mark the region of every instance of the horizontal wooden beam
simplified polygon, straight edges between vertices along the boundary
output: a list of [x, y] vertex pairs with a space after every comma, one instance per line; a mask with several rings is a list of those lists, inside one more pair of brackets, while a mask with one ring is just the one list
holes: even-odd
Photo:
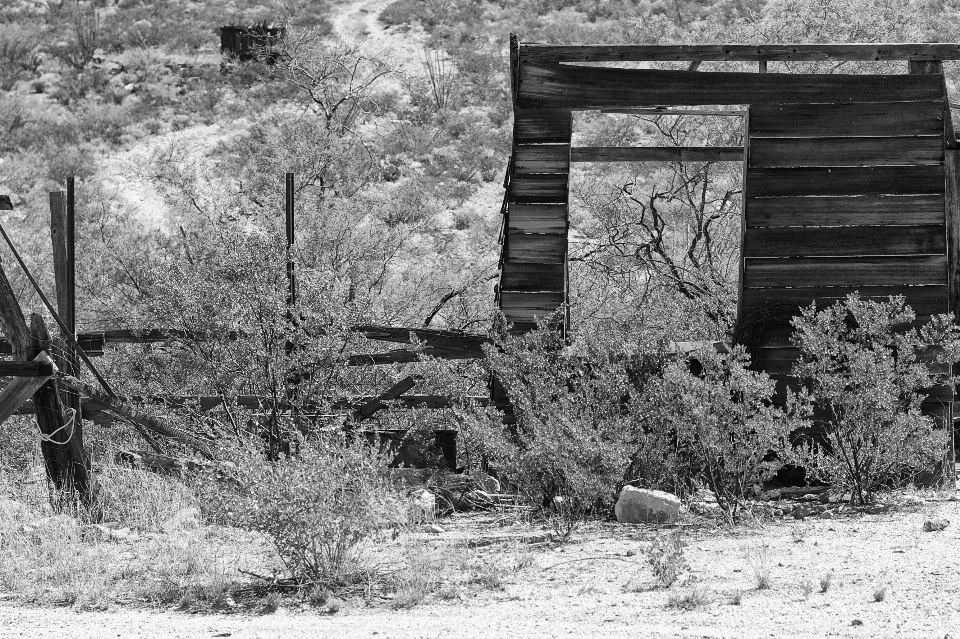
[[561, 107], [577, 110], [604, 109], [654, 104], [668, 104], [678, 106], [799, 103], [806, 102], [830, 103], [867, 102], [932, 102], [945, 100], [942, 75], [866, 75], [715, 72], [698, 72], [694, 75], [684, 71], [575, 66], [552, 64], [527, 64], [520, 66], [517, 102], [523, 108], [539, 106]]
[[491, 341], [486, 335], [435, 329], [413, 328], [376, 325], [358, 325], [350, 329], [355, 332], [362, 333], [367, 339], [408, 344], [412, 343], [411, 335], [429, 347], [439, 348], [454, 351], [461, 351], [472, 356], [483, 357], [482, 345]]
[[22, 405], [26, 402], [49, 380], [56, 369], [52, 360], [45, 351], [41, 351], [33, 362], [48, 364], [51, 370], [51, 375], [27, 377], [17, 377], [0, 391], [0, 424], [18, 411]]
[[819, 287], [903, 286], [935, 285], [946, 282], [947, 268], [947, 255], [934, 256], [903, 256], [838, 258], [828, 257], [806, 258], [746, 258], [744, 262], [744, 288]]
[[0, 377], [50, 377], [55, 374], [56, 369], [52, 361], [48, 359], [44, 360], [36, 359], [32, 361], [0, 361]]
[[528, 61], [547, 62], [574, 62], [713, 61], [862, 61], [929, 60], [960, 60], [960, 44], [904, 43], [860, 44], [771, 44], [759, 45], [737, 44], [673, 45], [556, 45], [521, 42], [519, 52], [520, 63]]
[[851, 226], [886, 225], [944, 225], [945, 207], [943, 194], [920, 196], [875, 196], [847, 197], [843, 196], [750, 198], [746, 207], [746, 222], [748, 228], [758, 227]]
[[720, 110], [698, 109], [674, 109], [663, 107], [652, 107], [648, 108], [636, 108], [602, 109], [601, 114], [621, 114], [651, 116], [701, 116], [724, 117], [745, 117], [747, 112], [744, 110]]
[[570, 150], [570, 162], [711, 162], [724, 161], [739, 162], [743, 161], [743, 147], [575, 147]]

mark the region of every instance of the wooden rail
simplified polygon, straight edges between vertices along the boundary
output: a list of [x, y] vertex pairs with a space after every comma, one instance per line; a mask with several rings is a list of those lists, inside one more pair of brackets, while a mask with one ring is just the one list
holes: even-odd
[[679, 61], [686, 62], [701, 61], [895, 61], [918, 60], [960, 60], [960, 44], [904, 43], [860, 44], [782, 44], [746, 45], [724, 44], [688, 45], [598, 45], [568, 46], [523, 42], [518, 53], [520, 61], [557, 63], [568, 62], [608, 62]]

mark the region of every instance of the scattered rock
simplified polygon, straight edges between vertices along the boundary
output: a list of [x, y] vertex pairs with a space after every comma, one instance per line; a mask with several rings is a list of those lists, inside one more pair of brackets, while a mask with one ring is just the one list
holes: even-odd
[[711, 516], [721, 512], [721, 508], [716, 502], [692, 502], [689, 506], [689, 510], [695, 514], [706, 516]]
[[434, 523], [435, 524], [428, 524], [423, 527], [424, 532], [435, 534], [440, 534], [445, 532], [445, 529], [439, 525]]
[[948, 526], [950, 522], [946, 519], [938, 518], [939, 519], [928, 520], [924, 522], [923, 527], [923, 532], [929, 532], [942, 531]]
[[162, 529], [168, 532], [182, 530], [191, 530], [199, 528], [201, 524], [200, 519], [200, 511], [195, 507], [188, 507], [180, 510], [165, 521], [162, 525]]
[[677, 522], [681, 501], [677, 496], [666, 492], [646, 489], [639, 489], [632, 486], [624, 486], [619, 496], [615, 509], [617, 521], [623, 523], [663, 523], [672, 524]]
[[863, 622], [862, 621], [858, 619], [854, 619], [851, 623], [851, 626], [862, 626], [863, 624]]
[[691, 502], [717, 503], [717, 499], [714, 493], [710, 490], [706, 488], [701, 488], [692, 495], [690, 499]]
[[795, 509], [794, 509], [792, 514], [794, 519], [797, 520], [804, 520], [805, 516], [804, 510], [797, 508]]
[[821, 513], [820, 512], [819, 518], [825, 520], [829, 520], [834, 518], [834, 513], [828, 510]]
[[773, 517], [775, 517], [779, 518], [784, 516], [784, 510], [777, 508], [778, 509], [773, 509], [772, 513], [771, 513]]
[[821, 493], [819, 497], [819, 499], [820, 503], [825, 504], [829, 504], [831, 500], [830, 501], [830, 496], [829, 492], [825, 491], [825, 492]]
[[925, 501], [924, 499], [918, 496], [912, 495], [905, 495], [902, 500], [902, 504], [905, 506], [921, 506]]
[[803, 501], [820, 501], [820, 496], [815, 493], [809, 493], [802, 496], [801, 499]]
[[880, 504], [876, 504], [867, 508], [866, 511], [869, 514], [882, 514], [888, 512], [888, 506]]

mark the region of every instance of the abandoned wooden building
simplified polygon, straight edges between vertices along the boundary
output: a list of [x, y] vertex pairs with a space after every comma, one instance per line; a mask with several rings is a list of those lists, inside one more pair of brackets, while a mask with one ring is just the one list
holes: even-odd
[[[511, 40], [511, 73], [515, 120], [511, 163], [506, 182], [498, 305], [516, 332], [524, 332], [568, 302], [569, 176], [572, 162], [738, 162], [743, 164], [743, 201], [738, 313], [740, 327], [752, 325], [755, 365], [777, 379], [782, 393], [799, 352], [790, 343], [789, 313], [761, 324], [750, 320], [770, 308], [798, 310], [814, 301], [828, 305], [856, 290], [867, 300], [902, 294], [921, 321], [934, 314], [960, 311], [958, 155], [942, 61], [960, 59], [960, 46], [953, 44], [559, 46], [521, 43]], [[587, 110], [683, 114], [686, 107], [701, 107], [700, 114], [728, 112], [732, 104], [743, 110], [743, 147], [572, 148], [572, 112]], [[805, 61], [874, 61], [900, 64], [897, 71], [865, 75], [792, 73], [781, 63]], [[951, 424], [954, 392], [946, 387], [933, 390], [924, 404], [924, 410]], [[720, 61], [756, 63], [756, 72], [704, 71], [701, 64]], [[685, 69], [639, 68], [637, 63], [684, 62]]]

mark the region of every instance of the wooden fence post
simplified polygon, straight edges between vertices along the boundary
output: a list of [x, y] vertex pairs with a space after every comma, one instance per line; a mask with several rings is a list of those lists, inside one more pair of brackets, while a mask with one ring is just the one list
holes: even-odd
[[[75, 242], [75, 217], [74, 212], [75, 202], [73, 178], [69, 178], [67, 184], [67, 192], [58, 191], [49, 193], [51, 220], [51, 239], [52, 243], [57, 304], [57, 311], [70, 333], [76, 338]], [[76, 377], [79, 367], [77, 356], [70, 340], [63, 336], [58, 342], [53, 357], [59, 369], [66, 374]], [[79, 395], [71, 390], [64, 388], [63, 403], [75, 411], [76, 426], [81, 427], [81, 408]]]

